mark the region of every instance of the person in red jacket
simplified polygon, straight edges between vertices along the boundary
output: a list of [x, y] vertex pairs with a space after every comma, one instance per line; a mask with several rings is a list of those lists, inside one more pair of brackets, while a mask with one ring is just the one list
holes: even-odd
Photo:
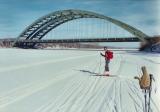
[[104, 75], [110, 76], [109, 75], [109, 65], [110, 61], [113, 57], [113, 52], [107, 49], [109, 48], [105, 47], [104, 48], [105, 54], [101, 53], [100, 52], [101, 56], [103, 56], [105, 59], [105, 68]]

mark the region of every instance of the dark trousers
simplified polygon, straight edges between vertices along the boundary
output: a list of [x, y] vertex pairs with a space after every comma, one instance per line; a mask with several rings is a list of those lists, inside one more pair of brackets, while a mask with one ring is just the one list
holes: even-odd
[[105, 60], [105, 71], [109, 71], [109, 64], [110, 60]]

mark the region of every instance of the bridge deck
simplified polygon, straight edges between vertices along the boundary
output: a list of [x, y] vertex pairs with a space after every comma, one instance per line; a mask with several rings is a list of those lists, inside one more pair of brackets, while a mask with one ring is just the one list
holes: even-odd
[[17, 43], [69, 43], [84, 42], [140, 42], [140, 39], [135, 37], [131, 38], [127, 38], [129, 37], [125, 38], [98, 38], [92, 39], [94, 38], [84, 39], [54, 39], [50, 40], [52, 39], [44, 40], [18, 40]]

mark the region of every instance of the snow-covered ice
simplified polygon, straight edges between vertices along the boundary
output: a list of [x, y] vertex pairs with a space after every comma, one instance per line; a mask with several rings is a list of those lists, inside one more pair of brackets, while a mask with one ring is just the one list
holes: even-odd
[[104, 59], [100, 56], [99, 51], [67, 50], [39, 50], [17, 49], [0, 49], [0, 112], [143, 112], [144, 96], [138, 85], [138, 81], [133, 78], [135, 76], [139, 76], [141, 73], [141, 67], [145, 65], [147, 68], [148, 72], [153, 74], [156, 80], [153, 84], [151, 106], [152, 112], [160, 112], [160, 88], [159, 90], [160, 82], [160, 54], [149, 54], [136, 52], [114, 51], [114, 58], [110, 64], [110, 69], [111, 75], [115, 75], [119, 77], [102, 77], [94, 76], [94, 73], [103, 73], [104, 67]]

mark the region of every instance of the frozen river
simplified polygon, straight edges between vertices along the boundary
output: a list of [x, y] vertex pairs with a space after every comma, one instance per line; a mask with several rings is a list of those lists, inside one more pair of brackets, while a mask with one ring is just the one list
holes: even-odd
[[156, 54], [133, 53], [129, 52], [121, 51], [114, 51], [114, 58], [110, 64], [111, 75], [115, 75], [119, 77], [102, 77], [94, 76], [94, 73], [103, 73], [104, 67], [104, 61], [103, 57], [100, 57], [100, 51], [92, 51], [60, 50], [35, 50], [13, 49], [0, 49], [0, 112], [143, 112], [144, 96], [138, 85], [138, 81], [133, 78], [135, 76], [139, 76], [141, 73], [141, 67], [145, 65], [147, 68], [148, 72], [153, 74], [156, 80], [153, 84], [151, 105], [151, 109], [155, 112], [160, 112], [160, 55]]

